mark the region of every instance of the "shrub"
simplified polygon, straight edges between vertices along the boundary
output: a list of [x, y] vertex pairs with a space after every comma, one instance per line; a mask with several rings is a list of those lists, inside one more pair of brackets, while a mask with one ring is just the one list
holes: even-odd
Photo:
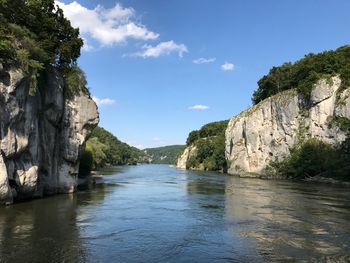
[[88, 93], [86, 76], [82, 69], [81, 69], [76, 65], [75, 65], [67, 72], [65, 80], [65, 93], [67, 97], [71, 97], [76, 94], [78, 94], [80, 90], [81, 91], [85, 93]]
[[289, 178], [303, 178], [317, 176], [339, 178], [349, 180], [350, 170], [350, 166], [349, 159], [350, 161], [349, 138], [342, 143], [339, 147], [334, 147], [322, 141], [312, 138], [300, 145], [293, 147], [290, 151], [290, 155], [280, 162], [275, 162], [271, 164], [271, 168], [275, 171], [277, 175]]

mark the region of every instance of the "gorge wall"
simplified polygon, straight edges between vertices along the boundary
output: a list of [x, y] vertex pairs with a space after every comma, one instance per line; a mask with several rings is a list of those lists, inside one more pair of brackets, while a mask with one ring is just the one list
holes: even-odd
[[259, 176], [264, 175], [269, 176], [265, 173], [267, 167], [271, 161], [280, 161], [289, 154], [290, 148], [308, 138], [315, 138], [332, 145], [337, 145], [346, 139], [346, 133], [339, 123], [339, 119], [344, 119], [348, 120], [350, 117], [350, 88], [340, 90], [341, 85], [341, 81], [339, 77], [334, 77], [328, 80], [320, 80], [313, 87], [310, 98], [306, 98], [295, 90], [288, 90], [268, 98], [230, 119], [225, 135], [226, 141], [226, 147], [225, 154], [228, 164], [228, 173], [243, 176]]
[[41, 90], [36, 90], [35, 94], [30, 95], [30, 83], [31, 79], [20, 70], [4, 70], [0, 64], [0, 143], [1, 147], [0, 162], [0, 203], [11, 203], [16, 200], [38, 197], [60, 193], [70, 193], [76, 190], [80, 154], [87, 136], [98, 123], [99, 119], [96, 105], [87, 92], [80, 91], [67, 99], [64, 92], [64, 79], [53, 69], [47, 70], [46, 75], [45, 87]]
[[[342, 126], [342, 122], [350, 123], [350, 88], [341, 87], [341, 80], [338, 76], [327, 79], [320, 79], [313, 87], [309, 98], [293, 89], [287, 90], [266, 99], [235, 116], [230, 119], [225, 134], [225, 156], [227, 164], [227, 173], [241, 176], [266, 177], [271, 177], [267, 169], [272, 162], [280, 162], [290, 154], [290, 149], [311, 138], [315, 138], [328, 144], [335, 146], [343, 142], [347, 136], [347, 131]], [[189, 168], [189, 160], [197, 155], [197, 148], [193, 145], [189, 145], [177, 159], [177, 168], [184, 169]]]

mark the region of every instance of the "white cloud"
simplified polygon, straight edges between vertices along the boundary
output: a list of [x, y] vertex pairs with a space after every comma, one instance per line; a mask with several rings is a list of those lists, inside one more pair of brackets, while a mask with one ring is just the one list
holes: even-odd
[[224, 71], [233, 71], [235, 66], [234, 65], [234, 64], [226, 62], [226, 64], [225, 62], [222, 66], [221, 64], [221, 69]]
[[107, 105], [111, 105], [115, 103], [115, 100], [109, 98], [105, 98], [101, 99], [93, 96], [92, 98], [98, 106]]
[[156, 57], [154, 58], [164, 55], [169, 55], [170, 53], [177, 52], [180, 58], [181, 57], [182, 57], [184, 53], [187, 53], [188, 51], [187, 47], [183, 44], [178, 44], [171, 40], [171, 41], [166, 42], [162, 42], [155, 46], [147, 45], [145, 45], [141, 48], [144, 50], [131, 54], [131, 56], [141, 57], [145, 58]]
[[[124, 8], [121, 4], [116, 4], [113, 8], [107, 9], [99, 5], [93, 9], [89, 9], [74, 1], [72, 3], [66, 4], [56, 0], [55, 3], [64, 11], [64, 15], [71, 21], [72, 26], [80, 28], [80, 32], [84, 38], [89, 37], [93, 39], [103, 46], [117, 44], [125, 42], [128, 39], [150, 40], [158, 38], [158, 34], [148, 30], [145, 26], [135, 21], [135, 10], [132, 8]], [[90, 48], [85, 47], [85, 51]]]
[[194, 62], [192, 63], [199, 64], [211, 63], [213, 62], [217, 59], [215, 58], [207, 58], [209, 59], [205, 58], [199, 58], [192, 61]]
[[194, 105], [188, 108], [190, 110], [205, 110], [209, 109], [209, 106], [198, 104], [199, 105]]

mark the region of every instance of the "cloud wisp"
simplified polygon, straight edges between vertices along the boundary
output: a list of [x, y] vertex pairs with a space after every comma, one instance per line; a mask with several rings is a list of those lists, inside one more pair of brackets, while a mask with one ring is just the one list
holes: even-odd
[[[136, 21], [135, 14], [135, 10], [132, 8], [125, 8], [120, 4], [117, 3], [114, 7], [107, 9], [100, 5], [97, 6], [93, 9], [88, 9], [75, 1], [68, 4], [56, 0], [55, 3], [64, 11], [64, 15], [71, 21], [72, 26], [79, 28], [81, 33], [84, 38], [88, 37], [96, 41], [103, 46], [108, 46], [122, 43], [129, 39], [148, 40], [153, 40], [158, 38], [159, 34], [153, 32], [147, 29], [147, 27]], [[85, 50], [92, 49], [85, 46]]]
[[224, 71], [233, 71], [235, 66], [234, 65], [234, 64], [226, 62], [225, 63], [221, 65], [221, 69]]
[[112, 105], [115, 104], [115, 100], [108, 98], [103, 98], [101, 99], [93, 96], [92, 98], [98, 106], [108, 105]]
[[187, 47], [183, 44], [178, 44], [171, 40], [172, 41], [163, 42], [159, 43], [159, 44], [154, 46], [150, 45], [145, 45], [143, 46], [141, 51], [131, 54], [129, 55], [133, 57], [151, 58], [155, 58], [166, 55], [170, 55], [172, 53], [177, 53], [179, 57], [183, 57], [183, 54], [188, 52], [188, 51]]
[[204, 58], [203, 57], [193, 60], [193, 63], [196, 64], [204, 64], [211, 63], [216, 61], [216, 58]]
[[194, 105], [187, 108], [190, 110], [208, 110], [209, 108], [209, 106], [200, 104], [196, 105]]

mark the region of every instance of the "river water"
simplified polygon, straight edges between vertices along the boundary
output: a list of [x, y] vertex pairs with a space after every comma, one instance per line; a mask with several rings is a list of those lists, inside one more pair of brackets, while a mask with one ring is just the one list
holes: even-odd
[[180, 171], [166, 165], [141, 165], [120, 167], [104, 171], [104, 179], [92, 189], [69, 195], [61, 195], [17, 204], [7, 207], [0, 207], [0, 262], [255, 262], [350, 262], [350, 189], [346, 188], [320, 184], [286, 181], [277, 181], [241, 178], [206, 172]]

